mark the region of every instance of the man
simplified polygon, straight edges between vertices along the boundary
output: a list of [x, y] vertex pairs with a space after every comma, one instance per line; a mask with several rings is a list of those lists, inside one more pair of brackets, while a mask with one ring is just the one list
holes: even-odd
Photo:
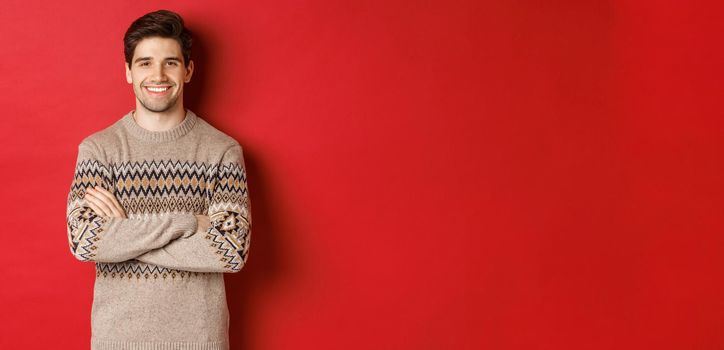
[[246, 263], [250, 241], [251, 217], [242, 147], [236, 140], [213, 127], [183, 105], [184, 85], [190, 82], [194, 68], [190, 56], [192, 39], [180, 16], [170, 11], [160, 10], [142, 16], [131, 24], [124, 38], [127, 82], [132, 85], [136, 98], [135, 108], [111, 125], [84, 138], [79, 145], [74, 177], [67, 203], [67, 232], [71, 252], [80, 261], [95, 262], [96, 274], [91, 320], [91, 349], [228, 349], [229, 312], [227, 307], [223, 273], [237, 273]]

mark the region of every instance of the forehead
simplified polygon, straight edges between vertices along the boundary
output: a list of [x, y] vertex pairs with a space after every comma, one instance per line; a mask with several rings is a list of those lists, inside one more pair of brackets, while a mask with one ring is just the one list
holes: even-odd
[[134, 57], [165, 57], [172, 56], [181, 57], [182, 53], [180, 45], [175, 39], [158, 37], [147, 37], [138, 42], [134, 52]]

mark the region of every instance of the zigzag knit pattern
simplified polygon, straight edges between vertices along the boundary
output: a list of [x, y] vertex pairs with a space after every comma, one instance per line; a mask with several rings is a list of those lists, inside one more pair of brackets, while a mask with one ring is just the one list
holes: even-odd
[[77, 164], [74, 178], [68, 198], [67, 207], [70, 211], [66, 213], [67, 217], [68, 233], [69, 243], [71, 251], [78, 256], [80, 260], [87, 261], [91, 260], [95, 255], [94, 250], [97, 250], [97, 243], [100, 239], [100, 235], [106, 222], [105, 218], [96, 214], [85, 202], [84, 198], [86, 189], [97, 185], [104, 186], [105, 180], [110, 178], [108, 169], [99, 162], [91, 159], [81, 161]]
[[[237, 140], [215, 128], [187, 108], [182, 122], [164, 130], [149, 130], [136, 123], [133, 109], [111, 125], [88, 136], [80, 142], [66, 208], [68, 245], [74, 258], [94, 264], [96, 273], [93, 289], [90, 348], [94, 350], [113, 350], [124, 349], [147, 350], [173, 349], [180, 350], [229, 350], [229, 324], [231, 317], [226, 297], [225, 278], [228, 273], [239, 272], [246, 264], [250, 248], [251, 215], [243, 148]], [[121, 208], [126, 216], [108, 214], [106, 204]], [[97, 186], [106, 190], [89, 192]]]
[[[211, 226], [204, 236], [215, 250], [221, 264], [232, 271], [239, 271], [247, 260], [250, 231], [250, 220], [245, 168], [234, 162], [222, 165], [166, 160], [155, 160], [112, 164], [107, 167], [93, 158], [78, 162], [68, 201], [68, 233], [70, 249], [84, 260], [91, 260], [99, 242], [103, 237], [103, 230], [106, 220], [94, 212], [83, 199], [87, 188], [98, 185], [110, 190], [125, 210], [128, 218], [137, 218], [167, 212], [188, 212], [208, 215], [211, 220]], [[171, 278], [187, 276], [198, 273], [150, 265], [131, 260], [120, 263], [107, 263], [97, 262], [97, 277]]]

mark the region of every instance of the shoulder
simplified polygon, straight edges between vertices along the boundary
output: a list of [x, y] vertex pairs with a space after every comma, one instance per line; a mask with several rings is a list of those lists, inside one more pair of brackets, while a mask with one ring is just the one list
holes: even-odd
[[93, 155], [101, 159], [105, 159], [105, 149], [113, 149], [119, 142], [119, 134], [118, 130], [121, 126], [121, 120], [119, 119], [114, 122], [88, 135], [82, 139], [78, 145], [79, 150], [82, 152], [92, 152]]
[[207, 140], [209, 146], [220, 152], [225, 152], [234, 147], [242, 148], [240, 142], [233, 137], [215, 127], [205, 120], [199, 117], [197, 121], [196, 130], [202, 140]]
[[97, 157], [101, 159], [105, 159], [105, 150], [110, 149], [114, 149], [119, 143], [121, 139], [120, 134], [118, 130], [121, 126], [121, 121], [117, 119], [117, 121], [105, 127], [90, 134], [82, 139], [78, 146], [81, 151], [88, 151], [93, 153]]
[[208, 140], [207, 146], [214, 155], [214, 163], [229, 164], [227, 163], [244, 164], [244, 159], [242, 145], [238, 140], [215, 127], [205, 120], [201, 118], [198, 118], [196, 129], [201, 139]]

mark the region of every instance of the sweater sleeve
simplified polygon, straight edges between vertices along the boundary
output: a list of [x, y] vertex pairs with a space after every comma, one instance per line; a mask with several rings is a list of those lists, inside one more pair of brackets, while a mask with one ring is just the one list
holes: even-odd
[[150, 250], [156, 249], [179, 237], [192, 235], [197, 227], [196, 217], [192, 214], [182, 213], [172, 213], [137, 219], [100, 216], [87, 204], [85, 197], [87, 188], [98, 185], [113, 193], [115, 188], [112, 184], [110, 169], [100, 156], [101, 152], [98, 147], [86, 139], [78, 147], [78, 154], [73, 179], [67, 201], [66, 221], [68, 242], [72, 253], [79, 261], [112, 262], [122, 262], [136, 257]]
[[169, 268], [200, 272], [213, 272], [232, 273], [239, 272], [245, 264], [248, 256], [250, 242], [251, 222], [251, 215], [250, 204], [247, 187], [247, 179], [242, 148], [239, 144], [235, 144], [225, 152], [213, 178], [214, 183], [210, 198], [207, 215], [210, 225], [208, 230], [179, 238], [160, 248], [147, 252], [135, 258], [139, 261]]

